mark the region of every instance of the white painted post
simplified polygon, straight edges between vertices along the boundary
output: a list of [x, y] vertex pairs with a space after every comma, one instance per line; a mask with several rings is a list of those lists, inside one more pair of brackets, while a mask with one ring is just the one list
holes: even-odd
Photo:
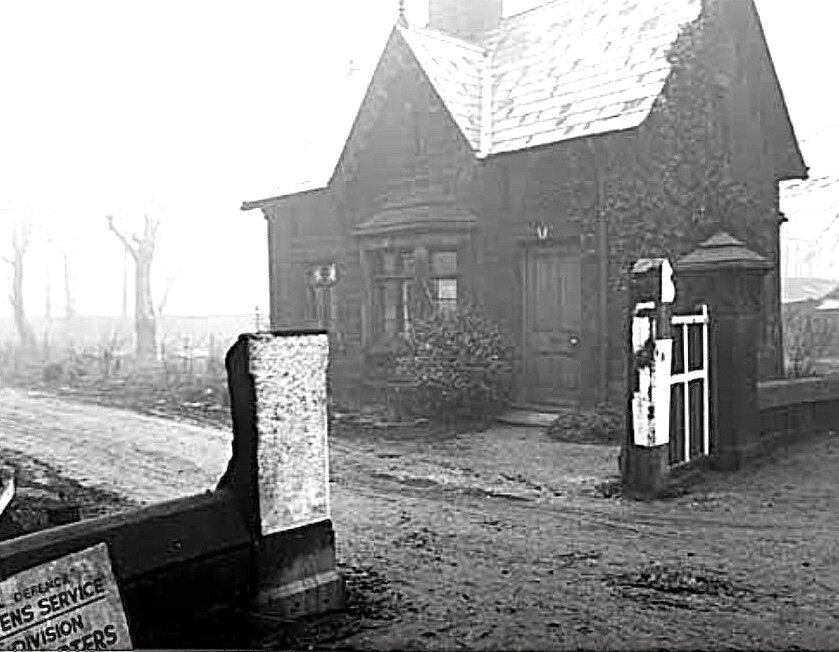
[[703, 388], [703, 423], [704, 455], [710, 455], [710, 442], [711, 418], [709, 401], [710, 389], [710, 372], [709, 333], [710, 323], [707, 306], [703, 304], [702, 308], [703, 322], [702, 326], [703, 366], [704, 371]]
[[672, 279], [672, 269], [666, 258], [656, 262], [660, 267], [661, 278], [657, 300], [636, 303], [633, 321], [633, 349], [636, 353], [636, 360], [647, 360], [648, 364], [636, 367], [637, 389], [633, 396], [633, 428], [635, 445], [651, 447], [669, 443], [670, 422], [670, 384], [673, 340], [669, 337], [672, 300], [676, 297]]
[[629, 431], [622, 456], [622, 474], [626, 491], [644, 497], [654, 496], [661, 490], [668, 462], [669, 452], [671, 364], [672, 360], [671, 315], [675, 291], [672, 276], [672, 268], [666, 259], [640, 259], [632, 269], [632, 291], [633, 303], [631, 341], [632, 352], [629, 375], [628, 410]]

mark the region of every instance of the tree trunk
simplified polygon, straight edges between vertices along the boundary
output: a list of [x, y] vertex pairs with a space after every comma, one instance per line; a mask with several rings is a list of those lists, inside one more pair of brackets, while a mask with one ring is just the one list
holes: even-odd
[[152, 257], [141, 249], [136, 259], [135, 292], [135, 319], [136, 343], [136, 352], [138, 359], [149, 360], [156, 358], [156, 324], [151, 291], [151, 271]]
[[12, 296], [10, 297], [13, 308], [15, 323], [21, 345], [25, 350], [31, 350], [35, 348], [36, 344], [36, 339], [33, 331], [26, 318], [25, 312], [23, 291], [24, 271], [24, 251], [16, 248], [13, 261], [13, 289]]
[[75, 305], [72, 293], [68, 256], [65, 252], [63, 255], [64, 281], [65, 307], [65, 317], [68, 322], [73, 320], [75, 317]]
[[134, 245], [113, 225], [113, 216], [107, 216], [108, 225], [110, 229], [124, 245], [126, 253], [131, 255], [135, 264], [135, 315], [136, 355], [138, 359], [147, 361], [156, 359], [156, 327], [154, 306], [152, 298], [151, 281], [151, 271], [154, 252], [157, 222], [146, 215], [143, 236], [132, 235]]

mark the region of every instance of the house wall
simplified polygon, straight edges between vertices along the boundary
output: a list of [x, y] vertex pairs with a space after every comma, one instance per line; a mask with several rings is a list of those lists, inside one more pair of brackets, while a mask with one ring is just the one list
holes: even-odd
[[[519, 378], [524, 374], [524, 348], [523, 316], [525, 308], [524, 263], [526, 248], [537, 245], [534, 224], [549, 226], [554, 240], [577, 243], [581, 251], [582, 321], [583, 327], [577, 349], [581, 362], [582, 400], [586, 403], [597, 403], [598, 381], [596, 374], [599, 337], [597, 311], [598, 284], [596, 260], [596, 243], [587, 217], [596, 211], [596, 182], [586, 142], [579, 141], [563, 147], [548, 147], [495, 157], [484, 164], [479, 181], [481, 228], [477, 236], [480, 255], [478, 279], [482, 301], [488, 312], [511, 337], [515, 352], [514, 368]], [[520, 380], [518, 400], [523, 400], [523, 384]]]
[[[306, 269], [313, 262], [337, 262], [339, 271], [334, 370], [355, 385], [362, 372], [365, 281], [353, 228], [385, 207], [421, 202], [450, 202], [471, 209], [479, 219], [471, 253], [470, 293], [512, 338], [517, 373], [523, 373], [523, 256], [534, 240], [533, 223], [550, 225], [554, 238], [578, 240], [582, 256], [583, 324], [580, 347], [584, 404], [624, 401], [625, 384], [628, 272], [639, 257], [666, 256], [675, 261], [719, 230], [727, 230], [777, 265], [766, 281], [765, 334], [760, 349], [761, 378], [776, 376], [781, 368], [777, 178], [789, 172], [779, 162], [788, 161], [789, 139], [778, 92], [766, 88], [775, 78], [749, 1], [709, 0], [709, 19], [689, 26], [674, 48], [677, 59], [662, 96], [640, 129], [477, 160], [401, 37], [395, 31], [376, 72], [329, 189], [280, 200], [265, 210], [270, 222], [272, 326], [306, 326]], [[606, 280], [599, 273], [598, 215], [603, 214], [608, 230]], [[602, 286], [606, 286], [605, 320], [601, 314]]]
[[[461, 206], [474, 206], [477, 163], [469, 147], [401, 37], [394, 33], [376, 72], [334, 176], [328, 188], [279, 200], [264, 210], [269, 222], [272, 327], [315, 326], [306, 308], [307, 270], [315, 263], [337, 263], [339, 278], [334, 290], [337, 296], [332, 355], [333, 388], [347, 400], [355, 400], [341, 391], [345, 387], [358, 387], [363, 376], [365, 279], [361, 266], [360, 241], [353, 229], [385, 207], [434, 202], [456, 203]], [[467, 252], [466, 261], [475, 254]]]

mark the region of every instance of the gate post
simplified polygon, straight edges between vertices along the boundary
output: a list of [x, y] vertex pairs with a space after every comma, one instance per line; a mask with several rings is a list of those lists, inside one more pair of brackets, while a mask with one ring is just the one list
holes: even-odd
[[670, 377], [672, 349], [671, 328], [672, 303], [675, 297], [671, 266], [668, 259], [639, 259], [632, 269], [630, 290], [631, 304], [627, 390], [627, 434], [621, 457], [621, 470], [625, 493], [643, 498], [655, 497], [664, 487], [669, 455]]
[[330, 511], [327, 391], [328, 336], [325, 330], [243, 334], [229, 351], [226, 359], [234, 430], [233, 455], [218, 488], [230, 487], [237, 497], [255, 546], [251, 582], [255, 606], [288, 620], [344, 608], [344, 583], [336, 568], [335, 543]]
[[743, 242], [724, 232], [720, 232], [699, 245], [695, 250], [677, 261], [676, 268], [680, 297], [691, 304], [704, 303], [710, 307], [709, 351], [711, 394], [710, 401], [711, 453], [713, 464], [719, 468], [732, 470], [740, 467], [744, 459], [754, 454], [759, 447], [760, 417], [757, 395], [758, 363], [758, 349], [761, 331], [762, 277], [772, 268], [772, 263], [745, 246]]

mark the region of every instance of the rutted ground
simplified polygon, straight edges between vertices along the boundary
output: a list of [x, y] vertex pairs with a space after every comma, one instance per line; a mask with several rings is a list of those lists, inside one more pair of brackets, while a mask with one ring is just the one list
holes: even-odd
[[[350, 570], [351, 586], [368, 586], [382, 607], [359, 615], [337, 640], [329, 640], [325, 623], [317, 646], [375, 649], [456, 648], [747, 648], [831, 647], [839, 637], [834, 601], [839, 587], [838, 488], [833, 479], [839, 458], [839, 437], [826, 433], [776, 454], [775, 459], [736, 475], [708, 475], [702, 487], [678, 499], [650, 504], [602, 498], [594, 487], [616, 471], [616, 448], [555, 442], [536, 430], [499, 428], [483, 433], [440, 438], [343, 436], [332, 441], [333, 514], [341, 562]], [[67, 476], [145, 503], [210, 489], [226, 465], [231, 440], [227, 432], [5, 389], [0, 390], [0, 446], [39, 458]]]

